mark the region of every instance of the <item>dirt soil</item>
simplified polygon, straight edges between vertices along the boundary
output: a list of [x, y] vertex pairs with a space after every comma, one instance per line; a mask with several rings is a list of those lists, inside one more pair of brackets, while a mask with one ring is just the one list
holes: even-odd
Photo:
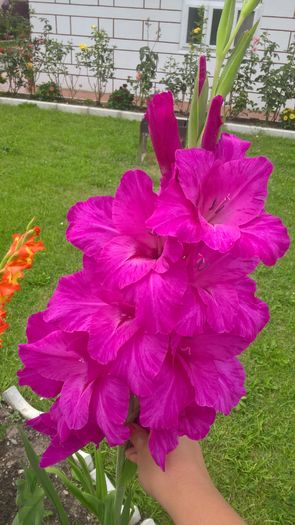
[[[23, 475], [24, 469], [27, 464], [26, 457], [18, 429], [20, 426], [24, 427], [24, 421], [17, 413], [5, 404], [0, 402], [0, 525], [11, 525], [15, 516], [17, 509], [15, 501], [16, 497], [16, 480], [20, 479]], [[59, 482], [52, 478], [69, 517], [71, 525], [97, 525], [97, 521], [88, 515], [68, 493]], [[34, 449], [39, 456], [44, 451], [47, 445], [47, 438], [31, 429], [27, 429], [27, 434]], [[44, 521], [44, 525], [58, 525], [60, 521], [53, 515]], [[52, 510], [48, 501], [45, 506], [49, 511]]]

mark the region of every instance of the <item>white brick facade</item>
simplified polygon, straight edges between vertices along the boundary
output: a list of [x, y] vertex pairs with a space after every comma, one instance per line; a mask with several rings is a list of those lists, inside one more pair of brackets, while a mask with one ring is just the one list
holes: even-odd
[[[161, 77], [161, 69], [167, 58], [172, 54], [180, 61], [187, 48], [182, 44], [184, 31], [184, 19], [188, 4], [192, 6], [215, 5], [222, 6], [222, 0], [86, 0], [30, 0], [30, 6], [36, 15], [32, 19], [35, 33], [39, 32], [41, 25], [38, 18], [47, 18], [52, 26], [54, 35], [65, 42], [71, 40], [78, 50], [79, 43], [91, 44], [88, 38], [93, 24], [106, 31], [111, 39], [111, 44], [117, 47], [114, 53], [115, 61], [115, 75], [110, 88], [116, 88], [126, 81], [128, 76], [134, 76], [134, 72], [139, 59], [138, 51], [142, 46], [146, 45], [148, 38], [152, 44], [160, 30], [160, 40], [154, 44], [154, 50], [159, 53], [158, 81]], [[285, 61], [287, 47], [295, 38], [295, 9], [294, 0], [263, 0], [261, 23], [259, 31], [268, 31], [272, 40], [276, 41], [279, 45], [279, 64]], [[212, 60], [208, 70], [213, 71], [214, 50], [212, 46]], [[87, 77], [81, 78], [82, 86], [87, 90]]]

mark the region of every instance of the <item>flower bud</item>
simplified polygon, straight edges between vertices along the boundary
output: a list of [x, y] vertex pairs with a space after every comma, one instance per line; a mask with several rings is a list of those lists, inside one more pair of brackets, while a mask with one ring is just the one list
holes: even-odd
[[243, 5], [241, 11], [241, 15], [243, 18], [247, 18], [255, 9], [260, 2], [260, 0], [247, 0]]

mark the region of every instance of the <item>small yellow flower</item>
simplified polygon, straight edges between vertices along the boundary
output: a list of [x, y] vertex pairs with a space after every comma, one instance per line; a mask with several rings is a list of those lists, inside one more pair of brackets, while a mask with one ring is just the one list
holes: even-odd
[[295, 119], [295, 113], [291, 113], [290, 115], [290, 119], [293, 120]]
[[194, 34], [199, 34], [201, 32], [201, 28], [200, 27], [196, 27], [193, 31]]
[[79, 47], [82, 51], [88, 49], [88, 48], [87, 44], [83, 43], [82, 42], [79, 46]]
[[27, 68], [28, 69], [32, 69], [33, 67], [33, 66], [32, 62], [29, 62], [26, 64]]
[[289, 113], [288, 112], [289, 110], [287, 108], [283, 110], [283, 114]]
[[287, 121], [288, 120], [288, 116], [285, 115], [283, 118], [284, 121]]
[[97, 27], [94, 23], [92, 26], [91, 24], [91, 29], [93, 30], [97, 29]]

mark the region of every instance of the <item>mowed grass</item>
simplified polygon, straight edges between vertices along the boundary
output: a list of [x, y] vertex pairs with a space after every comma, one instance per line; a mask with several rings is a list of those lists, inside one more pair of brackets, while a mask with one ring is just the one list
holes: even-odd
[[[34, 215], [37, 219], [47, 251], [37, 256], [33, 270], [28, 271], [22, 285], [22, 291], [15, 296], [9, 307], [8, 318], [12, 328], [5, 334], [1, 356], [0, 391], [17, 382], [15, 374], [20, 365], [17, 354], [17, 345], [25, 340], [26, 319], [32, 313], [44, 308], [60, 276], [78, 270], [81, 264], [81, 254], [65, 241], [66, 212], [71, 205], [92, 195], [113, 193], [122, 173], [130, 168], [143, 167], [158, 181], [158, 171], [151, 149], [143, 165], [139, 166], [137, 156], [139, 125], [135, 122], [43, 111], [31, 106], [12, 107], [0, 106], [1, 139], [0, 144], [1, 205], [0, 212], [0, 253], [8, 249], [12, 232], [21, 231]], [[247, 371], [247, 396], [229, 417], [219, 417], [210, 434], [203, 444], [204, 454], [211, 474], [222, 493], [251, 525], [295, 525], [295, 439], [294, 416], [295, 389], [294, 342], [295, 327], [294, 254], [292, 247], [288, 255], [273, 268], [260, 267], [255, 276], [258, 283], [258, 295], [270, 305], [272, 321], [242, 357]], [[281, 216], [289, 228], [291, 237], [294, 233], [295, 142], [266, 136], [258, 136], [253, 138], [252, 155], [267, 155], [277, 166], [270, 182], [270, 193], [267, 205], [268, 211]], [[153, 516], [159, 525], [171, 523], [161, 509], [136, 486], [136, 500], [145, 516]], [[114, 453], [104, 448], [106, 460], [110, 459]], [[108, 467], [111, 474], [113, 468], [110, 461]], [[34, 398], [35, 405], [41, 406]]]

